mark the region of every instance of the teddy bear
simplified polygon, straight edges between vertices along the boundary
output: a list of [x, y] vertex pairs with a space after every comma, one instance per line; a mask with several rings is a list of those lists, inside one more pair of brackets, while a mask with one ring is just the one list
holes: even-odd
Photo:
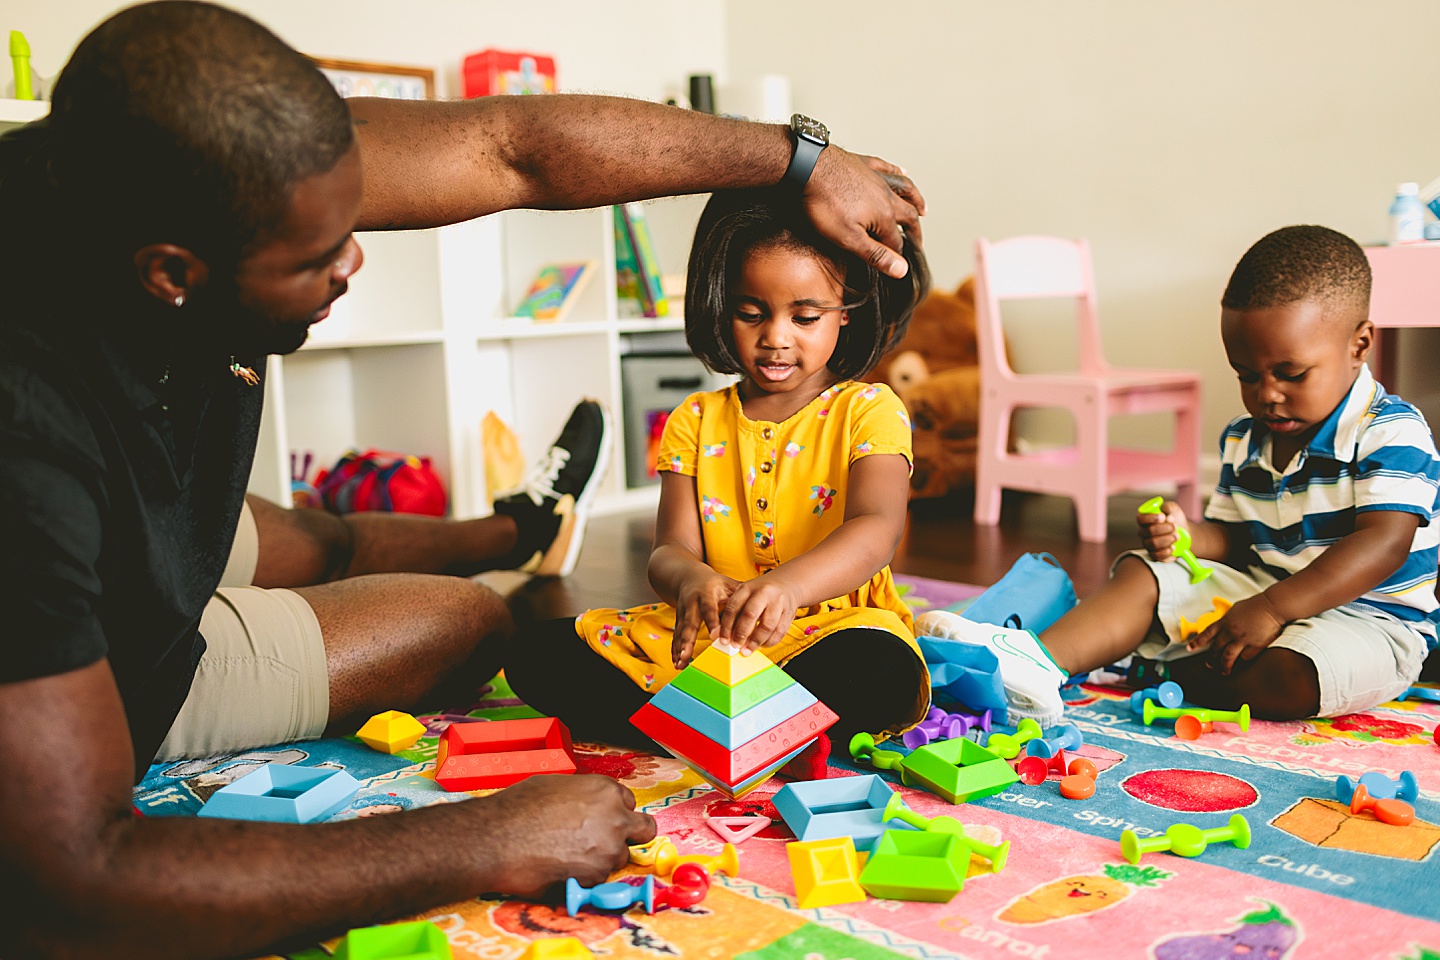
[[976, 460], [980, 386], [973, 278], [968, 278], [952, 293], [935, 289], [917, 306], [904, 337], [866, 378], [889, 384], [904, 402], [912, 419], [914, 468], [911, 479], [911, 499], [940, 497], [957, 488], [973, 484]]

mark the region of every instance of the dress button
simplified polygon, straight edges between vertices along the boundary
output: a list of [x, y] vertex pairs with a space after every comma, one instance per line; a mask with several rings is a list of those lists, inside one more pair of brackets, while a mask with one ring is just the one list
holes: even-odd
[[1292, 492], [1286, 489], [1281, 495], [1282, 500], [1287, 502], [1292, 500], [1293, 496]]
[[770, 547], [772, 543], [772, 538], [768, 535], [766, 535], [761, 538], [760, 545], [764, 548]]
[[772, 428], [767, 427], [762, 430], [762, 435], [763, 439], [768, 440], [773, 438], [774, 432]]
[[762, 511], [768, 508], [768, 501], [762, 497], [755, 500], [755, 505], [757, 509]]
[[766, 461], [761, 464], [760, 468], [761, 472], [767, 474], [771, 472], [773, 465], [770, 461]]

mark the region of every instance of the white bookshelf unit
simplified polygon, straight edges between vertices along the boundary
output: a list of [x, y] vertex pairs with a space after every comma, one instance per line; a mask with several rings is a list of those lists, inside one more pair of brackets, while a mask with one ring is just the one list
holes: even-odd
[[[672, 301], [670, 318], [622, 318], [616, 294], [612, 208], [569, 212], [514, 211], [439, 229], [358, 235], [366, 260], [327, 319], [313, 328], [309, 342], [293, 355], [269, 358], [265, 411], [250, 484], [251, 491], [286, 506], [290, 504], [291, 454], [312, 454], [315, 465], [328, 466], [350, 449], [372, 448], [429, 457], [446, 487], [453, 517], [472, 517], [490, 514], [481, 441], [481, 421], [492, 410], [517, 433], [528, 462], [543, 454], [579, 398], [594, 397], [609, 406], [616, 429], [608, 469], [594, 507], [600, 513], [654, 505], [659, 488], [632, 486], [625, 475], [620, 354], [634, 336], [683, 330], [679, 301]], [[511, 315], [543, 265], [593, 260], [599, 268], [561, 322], [539, 322]], [[663, 273], [681, 274], [704, 196], [647, 203], [647, 214]], [[44, 116], [48, 103], [0, 99], [0, 130]]]

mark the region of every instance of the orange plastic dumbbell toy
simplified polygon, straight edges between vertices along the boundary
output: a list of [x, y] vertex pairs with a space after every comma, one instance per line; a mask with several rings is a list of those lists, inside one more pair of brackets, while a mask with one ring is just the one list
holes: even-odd
[[1093, 780], [1099, 775], [1093, 762], [1084, 757], [1070, 758], [1062, 750], [1053, 757], [1047, 759], [1035, 756], [1021, 757], [1015, 769], [1022, 783], [1032, 786], [1042, 784], [1051, 774], [1059, 774], [1062, 778], [1068, 775], [1083, 775]]
[[1175, 736], [1180, 739], [1192, 741], [1197, 740], [1200, 736], [1213, 731], [1213, 721], [1201, 721], [1191, 714], [1186, 714], [1176, 718], [1174, 728]]
[[674, 844], [658, 849], [654, 862], [655, 874], [664, 877], [669, 876], [680, 864], [691, 863], [699, 865], [712, 875], [718, 872], [733, 878], [738, 876], [738, 851], [734, 845], [726, 843], [721, 854], [713, 856], [699, 855], [678, 855]]
[[1088, 799], [1093, 796], [1096, 788], [1095, 778], [1081, 774], [1073, 774], [1062, 779], [1059, 786], [1059, 790], [1063, 798], [1074, 800], [1081, 800]]
[[1407, 826], [1413, 823], [1415, 815], [1413, 807], [1409, 804], [1397, 799], [1378, 799], [1371, 796], [1365, 785], [1362, 783], [1356, 786], [1351, 799], [1350, 808], [1351, 814], [1358, 814], [1367, 810], [1371, 811], [1375, 818], [1385, 823], [1398, 826]]

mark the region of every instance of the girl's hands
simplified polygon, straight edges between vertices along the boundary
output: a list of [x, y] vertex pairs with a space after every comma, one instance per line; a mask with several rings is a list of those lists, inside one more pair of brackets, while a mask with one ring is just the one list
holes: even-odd
[[1137, 512], [1140, 541], [1150, 558], [1160, 562], [1173, 560], [1172, 548], [1176, 541], [1176, 534], [1179, 529], [1188, 527], [1188, 519], [1179, 504], [1173, 501], [1164, 501], [1162, 513]]
[[1212, 665], [1219, 667], [1221, 674], [1229, 676], [1238, 659], [1250, 661], [1277, 639], [1287, 622], [1264, 592], [1234, 604], [1224, 616], [1187, 643], [1187, 650], [1198, 650], [1206, 646], [1215, 648], [1211, 656]]
[[690, 663], [699, 627], [704, 623], [712, 639], [717, 637], [721, 628], [721, 613], [738, 586], [739, 582], [716, 572], [707, 566], [702, 566], [681, 582], [677, 597], [675, 629], [672, 640], [672, 657], [675, 670], [682, 670]]
[[794, 591], [776, 573], [757, 577], [737, 586], [730, 595], [721, 615], [718, 633], [711, 631], [714, 638], [742, 648], [742, 653], [749, 654], [762, 647], [774, 646], [784, 638], [797, 610], [797, 601]]

